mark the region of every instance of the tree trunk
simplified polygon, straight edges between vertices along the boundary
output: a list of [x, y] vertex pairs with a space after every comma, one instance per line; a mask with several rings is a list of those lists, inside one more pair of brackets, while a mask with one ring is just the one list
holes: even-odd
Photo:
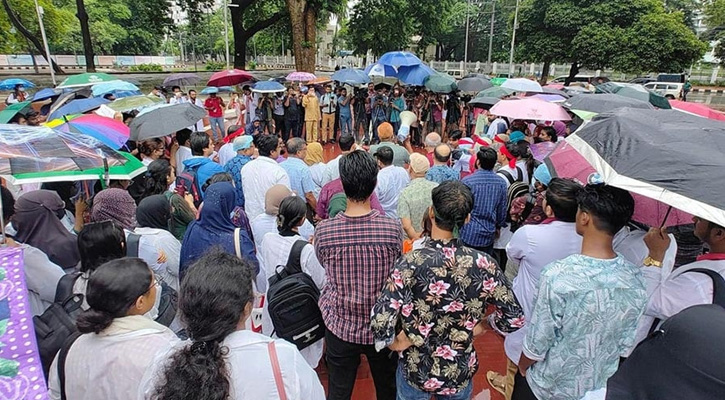
[[312, 73], [315, 71], [316, 61], [316, 53], [317, 51], [316, 46], [317, 24], [317, 10], [312, 7], [308, 3], [308, 5], [305, 11], [305, 42], [303, 46], [303, 56], [301, 62], [301, 67], [300, 71], [303, 71]]
[[544, 62], [539, 82], [542, 86], [546, 84], [548, 79], [549, 73], [550, 72], [551, 60], [548, 59], [544, 61]]
[[12, 10], [8, 1], [9, 0], [1, 0], [4, 8], [9, 17], [10, 22], [16, 29], [19, 32], [33, 45], [38, 53], [43, 55], [57, 74], [65, 74], [65, 72], [56, 64], [54, 60], [48, 60], [42, 44], [38, 39], [38, 37], [34, 35], [24, 26], [17, 16]]
[[569, 75], [566, 79], [564, 84], [565, 86], [569, 86], [571, 82], [573, 82], [575, 77], [579, 72], [580, 67], [577, 62], [573, 62], [570, 69]]
[[88, 19], [88, 15], [85, 8], [84, 0], [76, 0], [77, 12], [76, 16], [79, 19], [83, 41], [84, 51], [84, 56], [86, 63], [86, 72], [96, 72], [93, 47], [92, 44]]
[[306, 0], [286, 0], [288, 11], [290, 15], [290, 21], [292, 33], [292, 48], [295, 59], [295, 66], [297, 71], [303, 71], [303, 57], [303, 44], [306, 40], [305, 27], [305, 18]]
[[231, 19], [234, 38], [234, 67], [238, 69], [246, 69], [246, 58], [248, 42], [256, 33], [271, 26], [280, 20], [284, 14], [281, 11], [264, 20], [259, 20], [251, 26], [246, 29], [243, 26], [243, 12], [254, 2], [246, 2], [238, 7], [231, 8]]

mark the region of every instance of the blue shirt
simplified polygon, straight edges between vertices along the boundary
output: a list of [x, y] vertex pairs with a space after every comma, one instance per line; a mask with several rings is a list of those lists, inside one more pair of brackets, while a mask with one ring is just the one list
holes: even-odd
[[396, 108], [391, 107], [390, 122], [399, 122], [400, 120], [400, 113], [405, 110], [405, 102], [401, 95], [398, 97], [393, 99], [392, 104], [398, 108], [398, 110], [394, 109]]
[[229, 173], [233, 178], [234, 183], [236, 191], [236, 207], [244, 207], [245, 202], [244, 197], [241, 178], [241, 170], [243, 166], [253, 159], [251, 156], [237, 155], [227, 162], [224, 166], [225, 172]]
[[317, 189], [312, 179], [310, 169], [304, 161], [298, 158], [290, 156], [286, 161], [280, 163], [280, 165], [287, 173], [290, 179], [290, 187], [292, 191], [296, 192], [298, 196], [304, 197], [306, 193], [313, 192]]
[[460, 237], [468, 246], [483, 247], [493, 245], [496, 229], [505, 226], [505, 220], [507, 212], [507, 183], [492, 171], [480, 169], [465, 178], [461, 181], [472, 190], [474, 204], [469, 223], [465, 224], [461, 230]]
[[460, 180], [460, 174], [452, 168], [447, 166], [437, 165], [430, 168], [426, 174], [425, 178], [430, 181], [435, 182], [440, 184], [441, 183], [448, 180]]
[[338, 98], [338, 107], [341, 116], [350, 117], [351, 115], [351, 110], [350, 104], [349, 100], [346, 106], [342, 104], [346, 97], [340, 96]]
[[546, 266], [542, 271], [532, 316], [526, 323], [529, 329], [524, 341], [523, 352], [528, 358], [539, 361], [527, 370], [526, 378], [534, 394], [541, 399], [579, 400], [587, 391], [605, 387], [608, 379], [617, 369], [620, 357], [626, 355], [635, 343], [637, 322], [644, 311], [647, 301], [645, 282], [640, 270], [621, 256], [611, 259], [601, 259], [575, 254]]

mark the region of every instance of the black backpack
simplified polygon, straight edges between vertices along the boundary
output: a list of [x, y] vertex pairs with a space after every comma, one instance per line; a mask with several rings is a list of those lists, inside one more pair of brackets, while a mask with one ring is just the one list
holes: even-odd
[[325, 326], [318, 304], [320, 293], [316, 285], [310, 276], [302, 271], [300, 260], [302, 251], [308, 243], [303, 240], [298, 240], [293, 245], [286, 265], [277, 267], [276, 273], [269, 278], [269, 285], [267, 293], [268, 310], [277, 336], [295, 344], [300, 351], [325, 337]]
[[518, 178], [514, 179], [512, 175], [507, 171], [497, 171], [505, 176], [509, 183], [507, 194], [507, 213], [506, 222], [512, 222], [510, 215], [511, 206], [514, 200], [519, 197], [527, 195], [529, 192], [529, 185], [523, 182], [523, 173], [520, 167], [516, 166], [516, 170], [518, 174]]
[[[169, 327], [175, 317], [177, 308], [178, 299], [178, 295], [176, 291], [166, 283], [160, 280], [161, 286], [160, 301], [158, 313], [158, 316], [155, 321], [167, 327]], [[127, 257], [138, 257], [139, 251], [139, 246], [141, 235], [130, 233], [127, 239]]]
[[76, 318], [82, 311], [81, 307], [84, 298], [82, 294], [73, 295], [73, 287], [81, 272], [75, 272], [63, 276], [57, 284], [54, 303], [40, 315], [33, 317], [33, 321], [36, 339], [44, 373], [47, 379], [50, 367], [56, 355], [68, 338], [77, 332], [75, 322]]

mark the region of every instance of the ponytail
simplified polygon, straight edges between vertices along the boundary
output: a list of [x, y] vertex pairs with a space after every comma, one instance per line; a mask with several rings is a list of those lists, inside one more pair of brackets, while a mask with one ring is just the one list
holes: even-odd
[[114, 316], [107, 312], [93, 309], [92, 308], [85, 311], [77, 317], [76, 326], [81, 333], [99, 333], [108, 327], [114, 319]]
[[277, 219], [277, 228], [279, 233], [291, 233], [300, 223], [306, 217], [307, 207], [306, 202], [301, 197], [295, 196], [287, 196], [280, 204]]

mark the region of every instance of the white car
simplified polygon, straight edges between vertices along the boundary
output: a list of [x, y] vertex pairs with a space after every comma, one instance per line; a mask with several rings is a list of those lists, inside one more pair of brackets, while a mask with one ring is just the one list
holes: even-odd
[[683, 83], [667, 82], [652, 82], [644, 85], [643, 84], [644, 88], [653, 92], [661, 95], [669, 99], [676, 99], [681, 98], [684, 84]]

